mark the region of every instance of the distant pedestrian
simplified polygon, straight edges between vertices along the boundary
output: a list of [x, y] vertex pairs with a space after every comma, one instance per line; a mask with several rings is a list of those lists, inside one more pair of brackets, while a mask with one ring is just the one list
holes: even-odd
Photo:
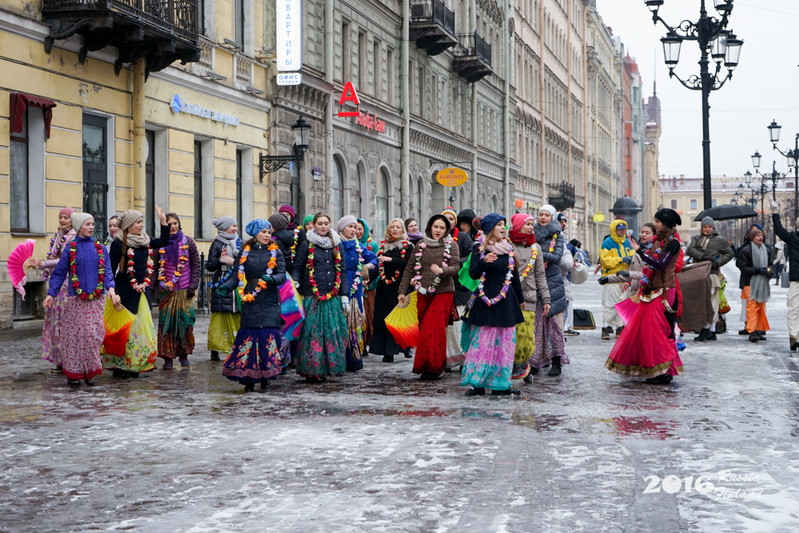
[[773, 213], [772, 218], [776, 235], [786, 244], [786, 253], [789, 263], [789, 279], [790, 283], [787, 300], [787, 321], [789, 337], [789, 349], [794, 352], [799, 346], [799, 217], [795, 221], [794, 231], [790, 232], [782, 225], [779, 214], [780, 206], [775, 200], [769, 199]]
[[773, 256], [770, 249], [764, 244], [764, 234], [760, 229], [752, 228], [749, 236], [750, 242], [739, 251], [736, 266], [739, 268], [747, 299], [746, 311], [747, 315], [746, 329], [749, 333], [749, 339], [752, 343], [765, 340], [764, 333], [771, 329], [766, 315], [766, 304], [770, 296], [770, 280], [773, 268]]
[[[603, 276], [610, 276], [629, 269], [634, 251], [626, 234], [628, 226], [624, 220], [618, 219], [612, 222], [610, 228], [610, 235], [605, 238], [602, 244], [600, 252], [600, 262]], [[625, 325], [614, 306], [629, 296], [621, 283], [609, 283], [603, 286], [602, 298], [603, 320], [603, 325], [601, 333], [602, 339], [607, 340], [614, 332], [618, 338]]]
[[240, 311], [239, 302], [236, 294], [230, 292], [224, 297], [213, 290], [225, 283], [231, 276], [235, 277], [236, 269], [234, 264], [241, 248], [241, 239], [239, 238], [237, 220], [233, 217], [228, 215], [213, 219], [212, 223], [216, 227], [218, 234], [210, 247], [206, 264], [206, 271], [214, 273], [210, 285], [211, 315], [208, 333], [208, 347], [211, 361], [220, 361], [220, 352], [226, 357], [230, 352], [240, 326]]

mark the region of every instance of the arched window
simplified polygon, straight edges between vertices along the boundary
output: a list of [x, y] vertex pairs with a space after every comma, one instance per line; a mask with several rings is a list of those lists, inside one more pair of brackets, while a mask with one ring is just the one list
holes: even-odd
[[344, 177], [342, 160], [338, 156], [334, 156], [334, 161], [332, 185], [332, 210], [333, 224], [343, 216], [344, 203], [343, 188], [343, 181]]
[[421, 224], [421, 220], [424, 216], [424, 206], [423, 197], [424, 199], [422, 184], [422, 179], [420, 175], [416, 181], [416, 185], [417, 201], [416, 199], [417, 207], [416, 213], [414, 216], [418, 219], [417, 221]]
[[383, 166], [379, 172], [376, 194], [376, 225], [375, 234], [380, 236], [388, 223], [389, 211], [389, 179], [387, 170]]
[[492, 212], [497, 214], [498, 210], [498, 200], [496, 195], [493, 195], [491, 200]]

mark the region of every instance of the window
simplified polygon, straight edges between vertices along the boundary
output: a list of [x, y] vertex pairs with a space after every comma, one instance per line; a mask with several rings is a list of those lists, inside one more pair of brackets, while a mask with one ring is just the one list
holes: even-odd
[[423, 218], [423, 204], [424, 206], [423, 199], [422, 179], [420, 176], [417, 180], [417, 212], [415, 216], [418, 217], [419, 221]]
[[690, 209], [692, 210], [696, 210], [697, 208], [697, 200], [695, 199], [691, 199], [690, 202]]
[[12, 133], [10, 137], [10, 228], [12, 232], [26, 232], [30, 231], [29, 214], [29, 200], [28, 133], [28, 112], [24, 113], [22, 131], [18, 133]]
[[108, 214], [108, 208], [107, 204], [108, 196], [107, 146], [106, 142], [107, 122], [105, 118], [88, 115], [83, 116], [82, 144], [83, 188], [83, 210], [93, 216], [95, 221], [94, 235], [97, 240], [102, 242], [106, 237]]
[[376, 98], [380, 99], [382, 96], [382, 90], [381, 83], [382, 77], [381, 73], [382, 69], [380, 64], [381, 52], [381, 45], [379, 40], [375, 38], [373, 45], [373, 93]]
[[677, 210], [678, 201], [675, 199], [671, 199], [671, 209], [676, 210]]
[[332, 211], [333, 223], [339, 220], [343, 215], [343, 203], [344, 199], [343, 192], [343, 166], [339, 157], [334, 155], [334, 157], [332, 188]]
[[243, 155], [242, 150], [238, 149], [236, 151], [236, 219], [240, 224], [243, 219], [242, 207], [243, 203], [242, 185], [243, 181], [242, 177], [243, 173]]
[[394, 71], [395, 67], [394, 62], [394, 50], [389, 48], [386, 53], [386, 65], [387, 93], [388, 91], [387, 100], [388, 104], [396, 107], [395, 96]]
[[366, 33], [362, 31], [359, 31], [358, 36], [358, 82], [359, 88], [366, 90], [366, 83], [368, 67], [367, 38]]
[[146, 214], [144, 217], [145, 229], [152, 237], [160, 234], [156, 231], [155, 223], [156, 217], [152, 215], [155, 213], [155, 131], [147, 130], [145, 134], [147, 152], [145, 162], [145, 197]]
[[203, 147], [201, 141], [195, 140], [194, 143], [194, 232], [195, 238], [202, 238], [203, 216]]
[[715, 208], [717, 205], [717, 199], [713, 198], [711, 202], [711, 207]]
[[389, 179], [387, 170], [384, 167], [380, 169], [377, 186], [376, 197], [376, 235], [388, 225], [389, 207], [389, 200], [388, 196], [389, 186], [388, 187]]
[[350, 23], [347, 21], [343, 21], [341, 26], [342, 52], [342, 82], [351, 81], [352, 75], [351, 66], [352, 68], [351, 46], [350, 37]]
[[244, 0], [234, 0], [234, 39], [235, 43], [243, 46], [244, 42], [245, 25], [244, 4]]

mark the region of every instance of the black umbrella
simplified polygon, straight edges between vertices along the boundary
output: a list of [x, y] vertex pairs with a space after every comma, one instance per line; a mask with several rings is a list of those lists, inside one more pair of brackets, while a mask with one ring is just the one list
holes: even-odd
[[694, 219], [694, 221], [701, 221], [701, 219], [707, 216], [711, 217], [715, 221], [750, 218], [759, 216], [751, 207], [743, 205], [725, 204], [704, 210], [697, 215]]

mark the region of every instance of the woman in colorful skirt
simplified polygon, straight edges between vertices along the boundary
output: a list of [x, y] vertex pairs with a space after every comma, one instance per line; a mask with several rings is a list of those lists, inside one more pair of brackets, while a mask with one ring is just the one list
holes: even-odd
[[539, 211], [537, 223], [534, 227], [535, 238], [542, 250], [542, 254], [545, 264], [545, 272], [550, 295], [550, 309], [548, 313], [543, 313], [543, 302], [537, 304], [535, 320], [535, 336], [536, 340], [534, 356], [530, 361], [531, 368], [530, 373], [536, 375], [540, 368], [551, 365], [548, 376], [557, 376], [561, 374], [561, 365], [569, 364], [569, 360], [565, 352], [565, 344], [563, 330], [564, 316], [567, 306], [564, 282], [561, 271], [560, 264], [564, 251], [564, 240], [559, 223], [555, 222], [556, 210], [552, 205], [543, 205]]
[[255, 219], [246, 226], [246, 233], [252, 236], [245, 244], [236, 260], [237, 275], [229, 277], [216, 291], [221, 297], [227, 297], [235, 287], [241, 302], [241, 325], [231, 352], [224, 364], [223, 375], [230, 379], [244, 384], [244, 392], [253, 392], [256, 383], [260, 383], [261, 389], [266, 389], [271, 381], [282, 372], [281, 346], [283, 341], [282, 332], [283, 323], [280, 312], [280, 299], [279, 288], [287, 279], [284, 258], [277, 245], [272, 239], [272, 225], [265, 219]]
[[524, 297], [512, 244], [506, 239], [505, 218], [497, 213], [491, 213], [482, 218], [483, 239], [473, 244], [469, 272], [470, 278], [479, 280], [478, 287], [467, 305], [465, 320], [472, 326], [472, 333], [462, 372], [461, 385], [473, 387], [466, 392], [467, 396], [484, 395], [486, 389], [492, 390], [492, 395], [520, 394], [520, 390], [511, 388], [511, 381], [516, 341], [516, 325], [524, 322], [522, 311]]
[[679, 302], [675, 268], [681, 253], [680, 241], [674, 228], [681, 223], [681, 216], [673, 209], [663, 208], [656, 213], [654, 223], [656, 234], [652, 246], [631, 245], [644, 263], [638, 291], [633, 297], [620, 303], [620, 314], [629, 317], [605, 364], [608, 370], [622, 375], [646, 377], [647, 384], [668, 384], [683, 368], [675, 340], [675, 324]]
[[383, 362], [394, 362], [394, 356], [402, 350], [385, 325], [385, 319], [396, 306], [400, 279], [408, 262], [413, 247], [407, 238], [402, 220], [398, 218], [392, 220], [387, 227], [384, 234], [384, 239], [380, 244], [377, 256], [379, 263], [377, 286], [375, 293], [375, 301], [373, 323], [374, 331], [369, 348], [371, 353], [377, 355], [383, 355]]
[[749, 333], [749, 341], [756, 342], [765, 340], [765, 333], [770, 327], [766, 314], [766, 303], [770, 297], [770, 287], [768, 282], [772, 274], [774, 257], [773, 252], [764, 242], [764, 232], [758, 228], [751, 228], [749, 235], [749, 243], [740, 250], [737, 257], [736, 265], [741, 272], [741, 282], [744, 287], [741, 297], [746, 299], [746, 329]]
[[227, 296], [222, 296], [214, 290], [226, 283], [230, 277], [235, 277], [236, 270], [233, 266], [241, 247], [241, 241], [238, 235], [238, 228], [236, 219], [231, 216], [224, 216], [212, 220], [213, 224], [219, 233], [209, 248], [206, 270], [214, 273], [212, 280], [209, 284], [211, 305], [211, 314], [208, 335], [208, 347], [212, 361], [220, 361], [220, 352], [226, 356], [230, 353], [240, 325], [239, 302], [236, 293], [228, 292]]
[[78, 229], [76, 238], [68, 244], [51, 275], [48, 295], [42, 303], [47, 310], [52, 307], [64, 281], [68, 278], [68, 295], [63, 304], [63, 316], [59, 325], [55, 341], [58, 345], [63, 373], [67, 378], [69, 387], [79, 387], [82, 378], [89, 387], [95, 385], [95, 377], [102, 374], [102, 365], [100, 351], [105, 335], [105, 327], [103, 319], [106, 291], [114, 304], [119, 306], [120, 300], [115, 293], [110, 261], [105, 246], [93, 238], [94, 218], [88, 213], [73, 213], [71, 217], [72, 227]]
[[[48, 251], [44, 261], [32, 257], [27, 262], [28, 266], [35, 267], [43, 271], [42, 279], [47, 280], [58, 263], [62, 255], [76, 235], [76, 230], [72, 229], [71, 215], [77, 211], [70, 207], [65, 207], [60, 210], [58, 219], [59, 228], [51, 239]], [[64, 285], [54, 298], [53, 304], [46, 309], [42, 333], [42, 359], [49, 361], [61, 369], [61, 362], [57, 331], [63, 316], [63, 306], [67, 297], [68, 285]]]
[[340, 236], [330, 227], [330, 217], [324, 213], [317, 213], [312, 220], [313, 227], [306, 235], [307, 239], [299, 249], [296, 257], [292, 277], [299, 286], [299, 291], [304, 297], [305, 315], [298, 359], [296, 364], [297, 372], [309, 382], [323, 381], [329, 376], [342, 376], [346, 368], [345, 353], [348, 341], [348, 331], [344, 309], [349, 307], [350, 284], [348, 280]]
[[522, 306], [522, 313], [525, 321], [516, 326], [516, 342], [512, 373], [512, 379], [523, 379], [528, 383], [532, 382], [530, 360], [533, 356], [535, 351], [535, 319], [538, 302], [542, 304], [541, 311], [545, 316], [550, 311], [550, 295], [546, 280], [545, 265], [541, 249], [535, 240], [534, 228], [535, 220], [533, 216], [525, 213], [517, 213], [511, 217], [512, 228], [508, 235], [513, 246], [524, 298]]
[[398, 292], [398, 302], [402, 305], [406, 305], [407, 299], [406, 293], [409, 286], [417, 292], [417, 305], [420, 335], [414, 359], [413, 373], [420, 374], [420, 379], [427, 380], [441, 379], [445, 371], [447, 354], [447, 342], [446, 329], [451, 316], [454, 293], [454, 279], [460, 267], [458, 246], [449, 234], [450, 226], [448, 219], [443, 215], [437, 214], [430, 218], [426, 227], [425, 238], [417, 243], [405, 268]]
[[167, 213], [166, 218], [170, 230], [169, 244], [159, 249], [157, 261], [159, 290], [163, 293], [159, 306], [158, 335], [158, 356], [164, 359], [163, 370], [173, 370], [173, 359], [178, 358], [183, 367], [191, 366], [188, 357], [193, 352], [195, 340], [193, 328], [195, 321], [195, 303], [194, 299], [200, 280], [200, 265], [199, 256], [195, 242], [183, 233], [178, 216], [174, 213]]
[[[363, 305], [365, 321], [363, 331], [363, 356], [367, 356], [369, 352], [369, 347], [373, 334], [374, 328], [373, 324], [376, 290], [378, 281], [376, 275], [376, 266], [370, 270], [370, 276], [363, 279], [364, 284]], [[370, 251], [375, 257], [379, 249], [378, 243], [373, 240], [370, 229], [365, 220], [358, 218], [356, 228], [356, 237], [362, 249]]]
[[364, 344], [365, 315], [364, 310], [364, 285], [368, 283], [369, 271], [377, 267], [377, 257], [367, 248], [363, 248], [357, 238], [357, 219], [351, 215], [346, 215], [339, 220], [336, 228], [341, 239], [341, 246], [344, 256], [347, 280], [350, 286], [348, 297], [349, 305], [344, 305], [347, 316], [348, 337], [349, 341], [346, 351], [346, 371], [357, 371], [363, 368], [362, 356]]
[[[155, 340], [155, 332], [151, 316], [151, 296], [150, 285], [153, 278], [154, 266], [153, 249], [168, 244], [169, 230], [163, 210], [156, 206], [161, 228], [159, 239], [152, 239], [144, 230], [143, 213], [133, 209], [123, 212], [118, 218], [120, 229], [109, 250], [110, 263], [114, 274], [115, 288], [123, 306], [137, 317], [130, 329], [130, 333], [123, 357], [103, 352], [103, 367], [113, 369], [113, 376], [119, 378], [138, 377], [139, 373], [153, 370], [157, 355], [157, 346], [148, 339]], [[145, 314], [140, 317], [140, 311]]]

